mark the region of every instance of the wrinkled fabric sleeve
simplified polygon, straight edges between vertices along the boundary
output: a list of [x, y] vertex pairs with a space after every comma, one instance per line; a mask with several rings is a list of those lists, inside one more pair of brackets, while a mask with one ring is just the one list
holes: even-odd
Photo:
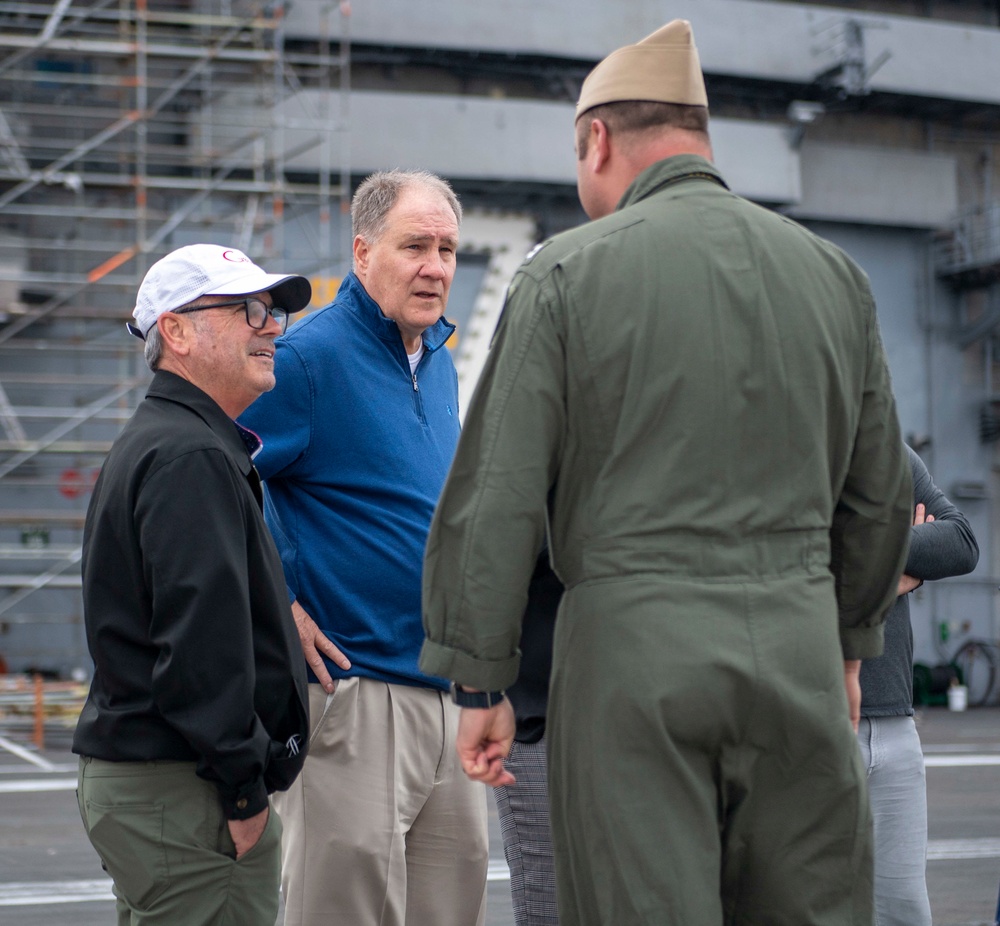
[[912, 517], [912, 487], [910, 469], [903, 447], [888, 367], [870, 294], [865, 296], [868, 319], [867, 353], [860, 416], [847, 474], [835, 508], [831, 530], [831, 567], [836, 581], [841, 641], [844, 660], [871, 658], [881, 654], [883, 646], [882, 624], [896, 596], [898, 580], [905, 564]]
[[[182, 455], [150, 475], [139, 492], [134, 516], [142, 554], [146, 587], [153, 590], [150, 638], [159, 653], [152, 674], [152, 698], [163, 719], [181, 734], [198, 756], [197, 774], [217, 785], [226, 818], [243, 820], [268, 806], [264, 779], [271, 739], [253, 708], [255, 681], [247, 549], [247, 493], [222, 451], [202, 450]], [[202, 539], [191, 543], [190, 531], [197, 530]]]
[[934, 521], [912, 526], [909, 551], [904, 573], [920, 580], [929, 581], [972, 573], [979, 561], [979, 548], [970, 524], [965, 516], [934, 483], [922, 460], [912, 449], [907, 448], [913, 479], [914, 502], [925, 504], [926, 514], [933, 516]]
[[565, 339], [555, 292], [522, 272], [513, 280], [488, 359], [470, 406], [452, 466], [433, 520], [426, 550], [423, 584], [423, 616], [426, 638], [418, 663], [423, 671], [483, 690], [499, 690], [514, 683], [519, 665], [518, 645], [530, 579], [544, 535], [546, 498], [559, 467], [565, 430]]

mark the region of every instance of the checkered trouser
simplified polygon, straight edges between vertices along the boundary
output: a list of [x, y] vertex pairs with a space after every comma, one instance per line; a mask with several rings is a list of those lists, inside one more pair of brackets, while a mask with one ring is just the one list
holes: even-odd
[[505, 766], [518, 779], [514, 786], [494, 788], [506, 859], [511, 873], [511, 892], [516, 926], [558, 926], [554, 858], [550, 827], [546, 775], [546, 747], [543, 739], [537, 743], [514, 742]]

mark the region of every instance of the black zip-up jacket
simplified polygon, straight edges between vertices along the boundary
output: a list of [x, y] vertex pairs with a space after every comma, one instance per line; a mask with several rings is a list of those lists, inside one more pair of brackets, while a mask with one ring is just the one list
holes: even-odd
[[[905, 446], [913, 481], [914, 504], [925, 504], [926, 515], [933, 515], [935, 520], [911, 527], [910, 545], [904, 574], [927, 581], [966, 574], [975, 570], [979, 557], [978, 544], [966, 517], [934, 483], [923, 461], [910, 447]], [[860, 680], [862, 694], [861, 717], [913, 715], [913, 639], [908, 594], [897, 597], [885, 621], [883, 655], [862, 661]]]
[[224, 812], [229, 819], [245, 819], [265, 809], [268, 792], [287, 789], [302, 768], [308, 731], [305, 666], [286, 591], [280, 560], [262, 515], [260, 482], [250, 457], [260, 442], [233, 422], [208, 395], [179, 376], [163, 371], [156, 373], [145, 398], [112, 447], [95, 487], [86, 520], [82, 563], [85, 624], [96, 673], [72, 743], [75, 753], [110, 761], [195, 760], [198, 775], [217, 784]]

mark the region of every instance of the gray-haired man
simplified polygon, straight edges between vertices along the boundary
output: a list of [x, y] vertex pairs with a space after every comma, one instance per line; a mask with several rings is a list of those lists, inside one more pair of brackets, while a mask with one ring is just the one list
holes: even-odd
[[359, 186], [352, 204], [354, 266], [332, 304], [308, 317], [277, 343], [278, 387], [248, 410], [241, 420], [265, 440], [257, 462], [266, 483], [269, 522], [278, 542], [306, 659], [310, 667], [311, 752], [299, 783], [278, 806], [285, 825], [283, 880], [287, 926], [333, 920], [354, 926], [472, 926], [484, 918], [487, 849], [485, 788], [465, 779], [454, 753], [459, 709], [449, 700], [447, 682], [419, 671], [416, 661], [423, 638], [420, 601], [423, 552], [430, 521], [458, 439], [457, 376], [445, 343], [455, 328], [442, 318], [454, 273], [461, 209], [448, 184], [428, 173], [394, 171], [372, 175]]
[[73, 751], [81, 755], [78, 798], [87, 833], [114, 881], [119, 923], [150, 926], [273, 925], [278, 909], [281, 822], [269, 810], [269, 793], [288, 787], [302, 766], [307, 733], [306, 686], [277, 551], [263, 519], [261, 485], [251, 461], [258, 440], [232, 421], [260, 394], [274, 386], [273, 341], [284, 330], [289, 313], [305, 308], [312, 291], [302, 276], [267, 274], [236, 249], [201, 243], [180, 248], [153, 264], [140, 287], [130, 331], [145, 341], [145, 357], [155, 375], [143, 402], [113, 445], [94, 490], [86, 520], [82, 563], [85, 624], [96, 672], [74, 738]]

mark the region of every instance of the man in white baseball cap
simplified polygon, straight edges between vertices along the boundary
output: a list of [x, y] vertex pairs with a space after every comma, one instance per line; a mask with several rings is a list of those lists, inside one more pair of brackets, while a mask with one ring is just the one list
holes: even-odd
[[263, 518], [261, 482], [252, 462], [261, 441], [232, 420], [274, 384], [274, 341], [285, 329], [288, 314], [304, 308], [311, 296], [310, 283], [301, 276], [267, 274], [237, 249], [199, 243], [176, 250], [153, 265], [140, 287], [130, 331], [144, 340], [146, 361], [155, 374], [145, 398], [112, 447], [96, 484], [86, 519], [82, 564], [85, 624], [96, 671], [74, 738], [73, 750], [80, 755], [78, 798], [87, 833], [114, 882], [119, 923], [138, 917], [149, 924], [273, 926], [278, 912], [281, 823], [270, 810], [270, 793], [288, 788], [302, 768], [308, 731], [305, 669], [277, 550]]

